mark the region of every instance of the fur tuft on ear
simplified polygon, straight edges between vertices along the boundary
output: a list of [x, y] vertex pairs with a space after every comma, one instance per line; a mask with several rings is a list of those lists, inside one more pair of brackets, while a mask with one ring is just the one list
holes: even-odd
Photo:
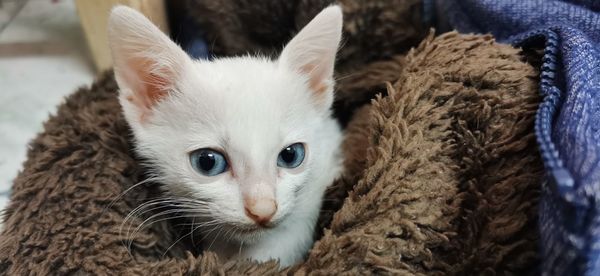
[[341, 39], [342, 26], [343, 22], [342, 17], [342, 11], [339, 6], [335, 5], [324, 9], [309, 22], [287, 45], [284, 49], [279, 59], [280, 64], [300, 73], [308, 76], [309, 84], [310, 89], [320, 98], [332, 98], [332, 95], [322, 95], [325, 94], [332, 94], [334, 85], [333, 76], [336, 53]]
[[140, 123], [150, 114], [153, 106], [171, 92], [190, 59], [184, 51], [172, 41], [144, 16], [133, 9], [123, 6], [118, 6], [112, 9], [108, 22], [108, 28], [109, 42], [112, 54], [115, 76], [120, 88], [121, 100], [125, 112], [135, 116]]

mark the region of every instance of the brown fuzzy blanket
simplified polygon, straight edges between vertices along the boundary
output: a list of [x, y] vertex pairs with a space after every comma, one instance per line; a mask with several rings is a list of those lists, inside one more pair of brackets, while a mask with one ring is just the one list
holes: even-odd
[[[535, 273], [537, 264], [537, 198], [543, 172], [533, 133], [533, 118], [539, 99], [537, 93], [537, 73], [518, 49], [495, 43], [492, 37], [449, 33], [437, 37], [429, 36], [408, 54], [374, 58], [358, 68], [355, 64], [341, 67], [353, 73], [340, 78], [338, 87], [341, 112], [355, 113], [347, 125], [345, 142], [346, 172], [326, 194], [317, 241], [304, 263], [279, 272], [275, 263], [225, 262], [209, 252], [197, 252], [187, 240], [175, 241], [183, 234], [167, 219], [143, 228], [130, 241], [124, 232], [138, 227], [146, 217], [133, 218], [124, 223], [126, 216], [141, 203], [156, 195], [155, 183], [132, 187], [145, 177], [131, 149], [129, 129], [120, 112], [115, 83], [110, 73], [67, 98], [45, 125], [45, 130], [32, 142], [24, 169], [15, 181], [10, 204], [4, 215], [4, 228], [0, 235], [0, 275], [94, 274], [102, 275], [247, 274], [261, 275], [283, 273], [336, 275], [341, 274], [437, 274], [441, 275], [520, 274]], [[358, 106], [375, 93], [381, 93], [368, 105]]]

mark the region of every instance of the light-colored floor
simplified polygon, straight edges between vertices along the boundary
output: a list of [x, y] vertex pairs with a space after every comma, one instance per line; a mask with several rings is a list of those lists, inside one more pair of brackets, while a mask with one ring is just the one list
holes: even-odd
[[73, 92], [78, 87], [90, 84], [95, 74], [79, 22], [73, 0], [29, 0], [20, 13], [0, 35], [0, 211], [6, 205], [12, 181], [20, 169], [25, 158], [28, 142], [42, 130], [42, 124], [63, 100], [65, 96]]

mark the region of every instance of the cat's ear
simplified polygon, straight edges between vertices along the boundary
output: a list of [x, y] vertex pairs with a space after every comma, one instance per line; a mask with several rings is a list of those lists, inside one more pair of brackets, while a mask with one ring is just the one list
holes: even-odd
[[112, 9], [109, 19], [108, 28], [109, 42], [113, 59], [115, 76], [120, 88], [121, 98], [127, 113], [133, 111], [140, 123], [150, 114], [155, 104], [172, 92], [175, 85], [191, 60], [183, 50], [144, 16], [133, 9], [123, 6], [119, 6]]
[[329, 102], [333, 98], [333, 89], [334, 83], [333, 76], [336, 53], [341, 39], [342, 26], [343, 22], [342, 17], [342, 11], [339, 6], [335, 5], [324, 9], [303, 28], [285, 47], [279, 59], [280, 64], [302, 74], [308, 75], [309, 87], [319, 98]]

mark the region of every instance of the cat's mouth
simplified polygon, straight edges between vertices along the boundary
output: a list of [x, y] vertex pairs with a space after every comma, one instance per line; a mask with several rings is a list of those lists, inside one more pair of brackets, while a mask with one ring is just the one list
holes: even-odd
[[232, 233], [231, 236], [243, 241], [248, 242], [258, 239], [272, 230], [278, 226], [281, 222], [281, 220], [278, 220], [260, 224], [256, 223], [241, 224], [233, 223], [226, 223], [222, 225], [225, 230], [224, 231]]
[[283, 215], [276, 216], [274, 219], [267, 221], [255, 221], [251, 223], [233, 223], [229, 226], [237, 229], [242, 233], [268, 232], [270, 230], [279, 226], [287, 217], [287, 215], [284, 211]]
[[279, 223], [270, 221], [271, 222], [261, 223], [246, 224], [234, 225], [230, 225], [231, 228], [235, 228], [239, 233], [247, 234], [251, 234], [259, 232], [264, 232], [274, 228], [278, 225], [278, 224]]
[[[239, 221], [223, 219], [224, 218], [219, 219], [206, 217], [200, 221], [206, 221], [200, 224], [207, 224], [197, 232], [202, 233], [207, 233], [212, 238], [217, 239], [221, 238], [235, 240], [249, 244], [261, 239], [263, 236], [267, 235], [276, 228], [282, 225], [287, 218], [287, 214], [276, 217], [274, 220], [262, 223], [259, 223], [247, 221], [243, 222]], [[220, 223], [211, 224], [210, 221], [220, 220]]]
[[223, 224], [222, 227], [224, 233], [230, 233], [227, 234], [228, 238], [239, 241], [243, 241], [243, 242], [248, 244], [253, 243], [253, 241], [259, 240], [262, 236], [267, 235], [269, 231], [273, 226], [270, 228], [265, 228], [264, 226], [254, 225], [245, 225], [227, 224]]

